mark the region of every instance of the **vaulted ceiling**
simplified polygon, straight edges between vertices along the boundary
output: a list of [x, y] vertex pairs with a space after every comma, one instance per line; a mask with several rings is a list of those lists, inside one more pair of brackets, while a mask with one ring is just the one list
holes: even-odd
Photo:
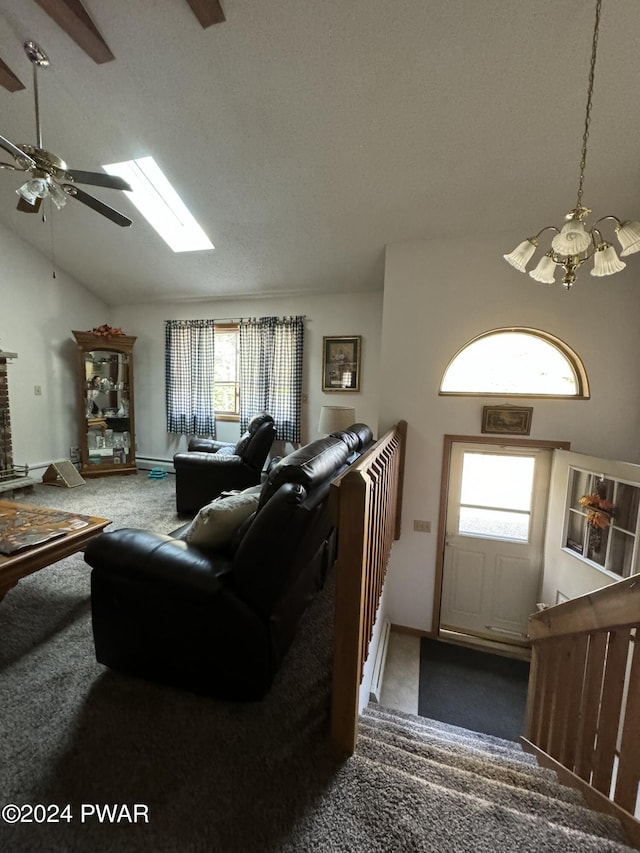
[[[546, 224], [558, 223], [575, 202], [594, 9], [592, 0], [321, 0], [0, 0], [0, 134], [16, 143], [35, 143], [32, 67], [22, 48], [25, 41], [35, 39], [47, 53], [51, 66], [38, 72], [43, 145], [76, 169], [99, 171], [102, 164], [153, 154], [216, 247], [213, 252], [173, 254], [121, 193], [105, 188], [94, 193], [135, 221], [130, 229], [120, 228], [75, 201], [43, 220], [16, 210], [20, 173], [0, 170], [0, 223], [111, 303], [306, 292], [367, 291], [382, 288], [384, 245], [395, 240], [480, 235], [493, 242], [497, 256], [512, 248], [514, 231], [527, 237]], [[599, 213], [640, 219], [640, 51], [640, 11], [636, 0], [604, 0], [584, 200]], [[0, 294], [8, 286], [0, 261]]]

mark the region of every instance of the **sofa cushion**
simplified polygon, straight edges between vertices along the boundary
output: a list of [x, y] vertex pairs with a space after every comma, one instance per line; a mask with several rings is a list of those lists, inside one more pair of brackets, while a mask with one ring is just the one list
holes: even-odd
[[180, 537], [190, 544], [200, 548], [213, 549], [225, 548], [232, 540], [237, 529], [245, 520], [254, 513], [257, 507], [259, 498], [259, 491], [250, 489], [245, 492], [223, 496], [216, 499], [200, 510], [187, 529]]

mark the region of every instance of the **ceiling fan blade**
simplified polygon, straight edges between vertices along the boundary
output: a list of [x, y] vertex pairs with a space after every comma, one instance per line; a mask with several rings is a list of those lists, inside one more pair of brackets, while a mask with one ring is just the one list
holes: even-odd
[[36, 162], [32, 158], [11, 142], [11, 141], [0, 135], [0, 146], [18, 160], [24, 162], [25, 164], [24, 168], [32, 168], [36, 166]]
[[131, 187], [125, 180], [118, 176], [114, 176], [104, 173], [97, 173], [79, 170], [75, 170], [67, 169], [66, 172], [78, 183], [91, 185], [120, 190], [131, 191]]
[[63, 184], [62, 187], [67, 194], [106, 217], [116, 224], [123, 227], [131, 226], [132, 220], [122, 214], [84, 191], [71, 184]]
[[31, 204], [21, 197], [17, 205], [17, 210], [22, 212], [29, 213], [38, 213], [41, 205], [42, 199], [37, 197], [33, 205]]

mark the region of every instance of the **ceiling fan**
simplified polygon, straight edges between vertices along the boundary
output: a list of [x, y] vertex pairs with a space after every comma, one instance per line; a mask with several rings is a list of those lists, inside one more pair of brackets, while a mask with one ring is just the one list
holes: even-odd
[[68, 197], [74, 198], [119, 225], [124, 227], [132, 225], [132, 220], [108, 205], [77, 187], [76, 183], [85, 184], [119, 190], [131, 191], [130, 185], [122, 178], [105, 174], [69, 169], [64, 161], [42, 147], [37, 81], [37, 68], [49, 66], [49, 61], [43, 50], [33, 41], [26, 41], [24, 49], [33, 66], [33, 75], [36, 125], [36, 145], [15, 144], [0, 134], [0, 147], [14, 157], [15, 163], [0, 163], [0, 168], [29, 172], [29, 179], [15, 191], [21, 197], [16, 208], [22, 212], [37, 213], [43, 198], [50, 198], [59, 210], [65, 205]]

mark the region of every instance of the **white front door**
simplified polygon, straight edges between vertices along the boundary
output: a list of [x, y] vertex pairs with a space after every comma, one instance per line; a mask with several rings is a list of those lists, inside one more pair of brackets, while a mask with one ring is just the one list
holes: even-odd
[[453, 442], [451, 449], [446, 525], [440, 628], [505, 643], [521, 645], [526, 642], [528, 616], [536, 610], [542, 570], [546, 507], [552, 451], [548, 449], [509, 447], [478, 443], [468, 444]]

